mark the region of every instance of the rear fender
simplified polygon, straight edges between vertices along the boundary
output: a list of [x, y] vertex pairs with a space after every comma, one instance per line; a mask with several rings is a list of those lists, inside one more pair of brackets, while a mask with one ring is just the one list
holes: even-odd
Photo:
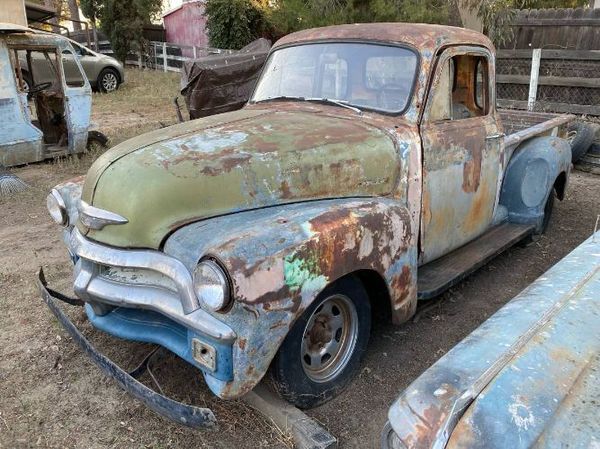
[[356, 200], [332, 200], [303, 203], [263, 209], [215, 218], [185, 226], [174, 233], [166, 242], [165, 251], [176, 257], [193, 270], [200, 259], [208, 255], [216, 257], [229, 272], [235, 299], [232, 309], [225, 313], [215, 313], [215, 317], [229, 325], [239, 335], [234, 346], [234, 382], [220, 383], [206, 379], [214, 393], [224, 398], [238, 397], [253, 388], [265, 373], [284, 338], [296, 320], [325, 287], [344, 276], [359, 270], [376, 271], [386, 283], [394, 321], [401, 322], [409, 318], [416, 308], [416, 282], [417, 248], [408, 210], [397, 201], [385, 199], [360, 199]]
[[507, 208], [509, 221], [522, 224], [535, 224], [539, 232], [542, 226], [545, 204], [554, 187], [557, 180], [564, 178], [565, 183], [571, 168], [571, 150], [568, 142], [558, 137], [548, 136], [531, 138], [519, 146], [515, 151], [508, 164], [502, 186], [499, 203]]

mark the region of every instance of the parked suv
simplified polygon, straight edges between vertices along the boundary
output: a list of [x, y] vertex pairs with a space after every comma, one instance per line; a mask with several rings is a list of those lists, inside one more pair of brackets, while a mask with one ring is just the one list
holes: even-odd
[[[76, 84], [80, 84], [80, 77], [79, 72], [73, 58], [77, 57], [93, 89], [102, 92], [111, 92], [117, 90], [124, 81], [124, 71], [123, 66], [119, 61], [112, 57], [95, 52], [70, 39], [69, 41], [75, 51], [75, 55], [71, 54], [70, 50], [63, 50], [63, 65], [65, 73], [67, 85]], [[51, 65], [41, 56], [33, 57], [31, 62], [34, 66], [33, 70], [36, 74], [35, 84], [47, 82], [51, 82], [54, 78]], [[22, 68], [23, 76], [27, 90], [32, 84], [31, 72], [26, 69], [29, 65], [26, 60], [24, 51], [20, 56], [20, 64]]]

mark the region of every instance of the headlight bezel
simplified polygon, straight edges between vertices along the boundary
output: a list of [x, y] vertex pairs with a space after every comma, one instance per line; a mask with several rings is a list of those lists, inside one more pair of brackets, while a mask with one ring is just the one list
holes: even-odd
[[[193, 288], [201, 307], [213, 312], [224, 313], [228, 312], [231, 308], [233, 304], [232, 286], [230, 278], [227, 271], [219, 260], [213, 256], [203, 256], [195, 267], [193, 274]], [[217, 288], [215, 283], [206, 282], [207, 276], [203, 277], [202, 269], [208, 269], [219, 282]], [[216, 290], [219, 289], [223, 298], [214, 297]]]
[[69, 223], [69, 218], [67, 209], [63, 198], [61, 194], [56, 189], [52, 189], [48, 195], [47, 194], [46, 203], [47, 209], [53, 221], [60, 225], [64, 227], [68, 227]]

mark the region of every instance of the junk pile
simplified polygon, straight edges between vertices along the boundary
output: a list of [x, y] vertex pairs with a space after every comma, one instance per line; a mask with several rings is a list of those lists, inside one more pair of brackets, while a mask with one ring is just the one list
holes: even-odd
[[186, 105], [191, 119], [193, 119], [240, 109], [249, 99], [272, 44], [269, 40], [260, 38], [238, 51], [208, 55], [184, 63], [182, 71], [182, 88], [181, 93], [184, 97]]

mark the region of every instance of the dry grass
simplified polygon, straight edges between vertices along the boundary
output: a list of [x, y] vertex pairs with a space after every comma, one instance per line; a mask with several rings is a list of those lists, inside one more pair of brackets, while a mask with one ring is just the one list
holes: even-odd
[[113, 145], [127, 139], [159, 127], [174, 124], [177, 120], [173, 100], [179, 93], [179, 85], [180, 75], [176, 73], [131, 69], [126, 69], [125, 82], [117, 91], [109, 94], [93, 93], [92, 121], [110, 138]]

